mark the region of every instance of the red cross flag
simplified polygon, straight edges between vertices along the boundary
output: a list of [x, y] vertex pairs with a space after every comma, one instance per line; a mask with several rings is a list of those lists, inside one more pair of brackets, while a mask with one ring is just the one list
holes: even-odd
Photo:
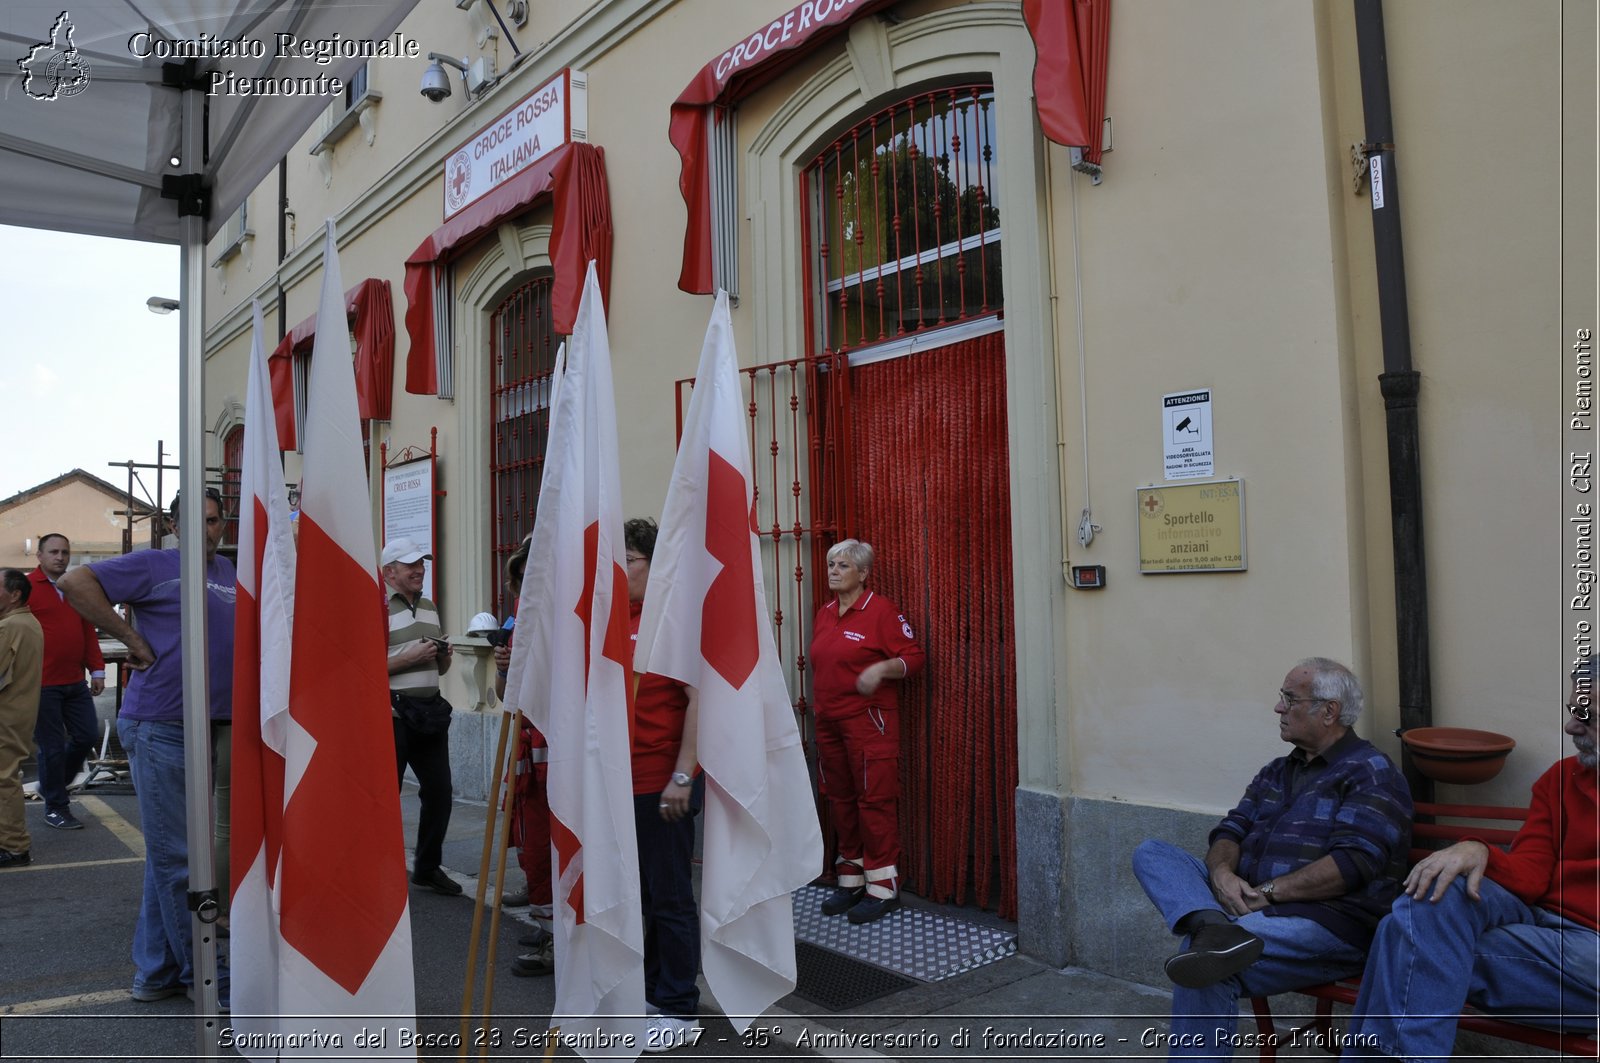
[[644, 1043], [643, 939], [630, 752], [632, 684], [629, 672], [630, 632], [615, 412], [608, 338], [595, 267], [591, 262], [574, 330], [566, 345], [566, 372], [557, 390], [533, 539], [518, 609], [519, 622], [507, 679], [507, 705], [526, 712], [550, 744], [547, 781], [553, 850], [556, 1002], [552, 1019], [574, 1049], [589, 1058], [636, 1058]]
[[751, 465], [726, 292], [719, 291], [706, 336], [656, 543], [635, 653], [634, 670], [668, 676], [699, 690], [698, 755], [706, 777], [701, 913], [703, 970], [712, 992], [740, 1033], [773, 1002], [794, 990], [796, 977], [791, 893], [815, 877], [823, 865], [820, 829], [792, 705], [780, 665], [764, 591], [759, 541], [751, 525], [752, 491]]
[[[277, 689], [262, 707], [262, 745], [282, 755], [262, 753], [265, 783], [259, 801], [265, 841], [255, 850], [235, 832], [234, 851], [249, 850], [254, 862], [240, 873], [254, 911], [262, 880], [275, 911], [264, 919], [267, 936], [260, 952], [234, 941], [235, 1027], [243, 1025], [245, 1012], [266, 1012], [285, 1059], [382, 1056], [399, 1042], [399, 1030], [415, 1028], [414, 981], [401, 815], [393, 768], [386, 658], [386, 624], [382, 611], [348, 331], [333, 222], [327, 221], [320, 307], [308, 389], [302, 498], [286, 708]], [[282, 668], [282, 624], [267, 622], [270, 584], [263, 577], [260, 675]], [[287, 505], [269, 501], [267, 525], [269, 549], [287, 529]], [[388, 1049], [368, 1046], [384, 1028]], [[251, 427], [271, 426], [272, 417], [261, 415]], [[276, 1046], [259, 1058], [280, 1058]], [[280, 820], [275, 843], [272, 820]]]
[[[278, 969], [282, 949], [276, 896], [282, 836], [285, 730], [287, 721], [295, 563], [293, 539], [263, 343], [262, 311], [258, 300], [253, 305], [253, 335], [246, 395], [239, 515], [232, 742], [231, 929], [234, 958], [231, 988], [236, 1030], [247, 1035], [278, 1033]], [[275, 1053], [245, 1053], [253, 1058], [275, 1058]]]

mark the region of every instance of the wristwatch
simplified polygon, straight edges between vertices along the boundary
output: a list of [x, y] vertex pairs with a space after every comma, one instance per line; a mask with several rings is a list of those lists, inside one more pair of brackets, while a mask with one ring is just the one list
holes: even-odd
[[1274, 896], [1277, 885], [1275, 881], [1269, 881], [1257, 887], [1257, 891], [1270, 902], [1274, 902]]
[[671, 783], [681, 786], [690, 786], [693, 782], [691, 775], [681, 772], [673, 772], [671, 776]]

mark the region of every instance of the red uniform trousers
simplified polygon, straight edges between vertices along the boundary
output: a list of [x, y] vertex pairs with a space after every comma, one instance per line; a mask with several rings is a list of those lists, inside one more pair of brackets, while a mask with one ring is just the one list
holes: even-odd
[[817, 717], [816, 738], [821, 789], [828, 805], [838, 844], [836, 870], [839, 885], [848, 889], [865, 885], [870, 896], [891, 897], [898, 893], [898, 798], [901, 790], [898, 773], [899, 743], [898, 710], [870, 706], [864, 711], [834, 718]]
[[530, 904], [537, 906], [549, 906], [552, 902], [553, 890], [551, 860], [550, 816], [546, 786], [548, 749], [540, 739], [538, 746], [530, 743], [537, 732], [523, 720], [521, 739], [521, 751], [512, 785], [510, 842], [518, 848], [518, 863], [526, 877]]

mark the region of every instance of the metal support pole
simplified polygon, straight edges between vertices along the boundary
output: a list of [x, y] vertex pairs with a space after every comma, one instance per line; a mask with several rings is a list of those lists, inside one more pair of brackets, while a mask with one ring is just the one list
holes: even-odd
[[[182, 674], [189, 888], [191, 895], [215, 889], [212, 843], [210, 732], [209, 709], [204, 481], [206, 468], [203, 422], [203, 326], [205, 218], [185, 210], [180, 220], [181, 322], [179, 356], [180, 419], [179, 482], [182, 501], [179, 514]], [[219, 1034], [215, 907], [191, 913], [197, 1053], [201, 1058], [217, 1058]], [[204, 167], [204, 87], [187, 84], [182, 90], [182, 163], [187, 173], [200, 174]]]

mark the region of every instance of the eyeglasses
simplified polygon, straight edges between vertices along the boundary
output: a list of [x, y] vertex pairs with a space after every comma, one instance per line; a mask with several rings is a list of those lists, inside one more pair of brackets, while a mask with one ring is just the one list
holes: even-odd
[[1594, 717], [1591, 705], [1587, 703], [1581, 704], [1575, 704], [1568, 702], [1565, 707], [1567, 711], [1572, 718], [1582, 723], [1590, 723]]
[[1299, 703], [1315, 704], [1332, 700], [1312, 697], [1301, 697], [1284, 690], [1278, 692], [1278, 700], [1288, 709], [1292, 709]]
[[642, 555], [625, 555], [625, 560], [628, 565], [631, 565], [637, 562], [648, 561], [648, 558]]

